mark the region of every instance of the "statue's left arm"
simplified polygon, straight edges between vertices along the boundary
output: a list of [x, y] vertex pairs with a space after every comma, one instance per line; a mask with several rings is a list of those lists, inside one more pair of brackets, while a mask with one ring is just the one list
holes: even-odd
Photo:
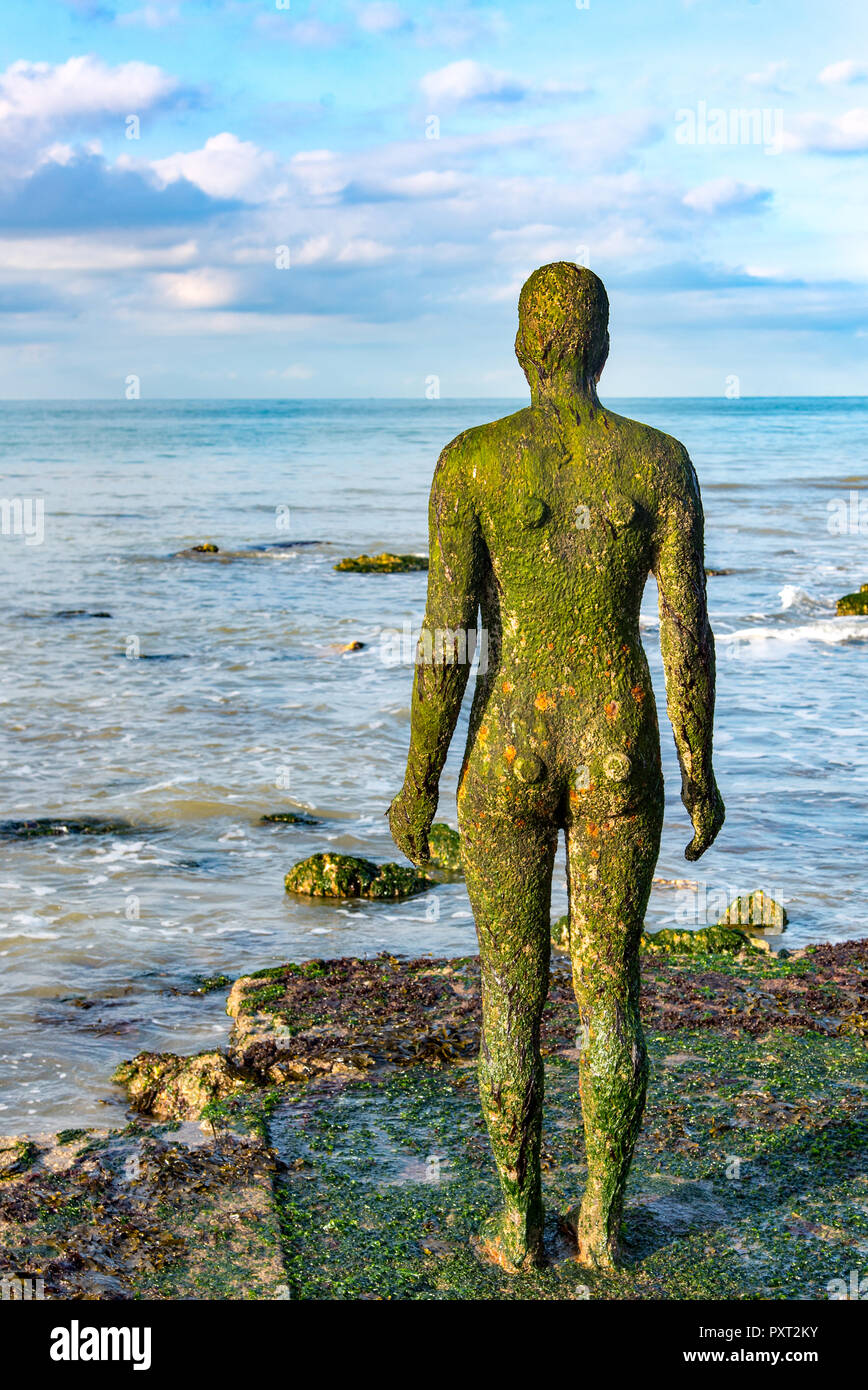
[[437, 808], [439, 780], [458, 718], [469, 675], [475, 642], [484, 549], [468, 478], [461, 466], [461, 448], [453, 443], [443, 452], [436, 468], [429, 501], [429, 575], [425, 618], [417, 651], [411, 710], [411, 739], [403, 788], [389, 808], [390, 829], [395, 843], [413, 863], [422, 864], [429, 858], [428, 833]]

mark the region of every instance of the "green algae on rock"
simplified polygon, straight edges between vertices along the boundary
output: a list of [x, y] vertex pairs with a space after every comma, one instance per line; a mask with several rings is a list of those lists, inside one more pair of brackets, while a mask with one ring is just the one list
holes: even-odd
[[286, 891], [308, 896], [334, 898], [394, 899], [418, 894], [434, 886], [434, 880], [412, 868], [406, 868], [396, 863], [377, 864], [368, 860], [347, 855], [326, 852], [316, 854], [297, 864], [287, 873], [285, 881]]
[[736, 927], [746, 932], [757, 932], [762, 931], [769, 935], [775, 935], [781, 933], [787, 925], [789, 919], [785, 908], [762, 890], [756, 890], [747, 895], [740, 895], [731, 903], [717, 925], [721, 927]]
[[443, 822], [435, 822], [431, 827], [429, 834], [429, 859], [432, 864], [445, 871], [459, 874], [462, 870], [459, 832]]
[[837, 601], [837, 616], [868, 616], [868, 584], [862, 584], [859, 591], [844, 596]]
[[690, 930], [666, 928], [653, 932], [643, 932], [640, 943], [640, 950], [652, 954], [693, 953], [700, 954], [733, 953], [737, 954], [751, 948], [754, 944], [746, 933], [718, 924]]
[[214, 554], [219, 553], [219, 548], [215, 543], [207, 542], [190, 547], [193, 553], [201, 553]]
[[364, 554], [354, 557], [348, 557], [335, 564], [334, 569], [341, 572], [368, 573], [399, 573], [419, 571], [427, 571], [429, 563], [427, 557], [417, 555], [395, 554], [385, 552], [376, 556]]
[[212, 1051], [186, 1057], [165, 1053], [144, 1052], [118, 1066], [113, 1075], [112, 1080], [126, 1089], [132, 1109], [164, 1120], [198, 1118], [209, 1103], [235, 1093], [244, 1088], [248, 1081], [222, 1052]]

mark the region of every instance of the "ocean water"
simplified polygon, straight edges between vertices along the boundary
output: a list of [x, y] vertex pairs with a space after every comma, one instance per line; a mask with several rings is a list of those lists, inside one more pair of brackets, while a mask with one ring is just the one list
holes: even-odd
[[[5, 614], [2, 632], [3, 819], [88, 815], [126, 819], [135, 828], [122, 836], [1, 841], [0, 1131], [21, 1133], [122, 1121], [125, 1099], [107, 1080], [117, 1062], [145, 1048], [185, 1052], [221, 1044], [228, 1034], [223, 995], [190, 996], [201, 976], [238, 973], [290, 959], [390, 950], [398, 954], [468, 952], [476, 945], [464, 885], [455, 882], [404, 903], [309, 904], [284, 894], [283, 876], [292, 863], [322, 848], [394, 859], [384, 811], [400, 784], [409, 731], [412, 646], [395, 635], [417, 631], [424, 608], [426, 575], [358, 576], [335, 573], [337, 559], [364, 551], [426, 551], [426, 497], [438, 451], [460, 430], [517, 409], [520, 401], [4, 403], [0, 496], [43, 502], [42, 539], [15, 534], [12, 513], [0, 541]], [[705, 502], [707, 564], [732, 572], [708, 580], [718, 651], [717, 771], [729, 816], [716, 846], [695, 866], [682, 859], [689, 836], [664, 703], [653, 580], [645, 596], [643, 628], [661, 713], [668, 806], [658, 876], [697, 886], [656, 885], [647, 925], [701, 925], [737, 893], [763, 886], [788, 907], [787, 946], [868, 934], [866, 834], [868, 823], [868, 619], [836, 618], [835, 598], [868, 580], [868, 416], [864, 400], [613, 400], [611, 408], [663, 428], [685, 442], [697, 467]], [[466, 727], [465, 709], [443, 781], [440, 816], [455, 825], [455, 783]], [[322, 823], [315, 828], [263, 825], [263, 813], [303, 810]], [[206, 540], [222, 548], [217, 560], [177, 558], [177, 552]], [[566, 910], [563, 871], [558, 868], [553, 910]]]

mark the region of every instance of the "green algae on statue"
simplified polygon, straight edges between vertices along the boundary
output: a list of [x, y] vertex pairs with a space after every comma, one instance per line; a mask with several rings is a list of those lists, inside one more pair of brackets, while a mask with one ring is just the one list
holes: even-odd
[[540, 1151], [543, 1079], [538, 1033], [549, 980], [551, 879], [560, 830], [566, 834], [573, 981], [581, 1020], [580, 1085], [589, 1174], [581, 1204], [564, 1214], [583, 1264], [608, 1267], [616, 1262], [625, 1185], [644, 1106], [648, 1065], [639, 1015], [639, 946], [663, 822], [663, 791], [658, 724], [649, 670], [639, 633], [639, 608], [648, 574], [656, 575], [668, 708], [681, 768], [682, 797], [695, 829], [685, 857], [695, 861], [713, 843], [725, 816], [712, 768], [715, 649], [707, 617], [702, 510], [695, 472], [683, 445], [656, 429], [616, 415], [600, 404], [595, 387], [608, 357], [608, 301], [602, 281], [587, 269], [561, 261], [535, 271], [521, 290], [516, 354], [530, 385], [531, 405], [507, 418], [463, 432], [443, 450], [435, 471], [429, 506], [430, 558], [427, 604], [413, 687], [410, 746], [404, 784], [389, 810], [393, 840], [416, 866], [426, 865], [440, 779], [468, 680], [470, 662], [431, 634], [475, 632], [480, 613], [489, 658], [478, 674], [458, 792], [462, 856], [482, 960], [483, 1032], [479, 1069], [482, 1105], [500, 1180], [504, 1207], [483, 1226], [476, 1249], [511, 1272], [542, 1262]]

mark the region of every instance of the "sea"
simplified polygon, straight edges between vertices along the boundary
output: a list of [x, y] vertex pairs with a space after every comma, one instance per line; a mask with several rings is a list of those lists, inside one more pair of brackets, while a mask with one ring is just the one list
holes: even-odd
[[[109, 1077], [117, 1063], [145, 1049], [188, 1053], [226, 1043], [225, 991], [196, 993], [204, 978], [241, 973], [291, 960], [388, 951], [396, 956], [467, 954], [475, 949], [473, 919], [460, 879], [403, 902], [308, 902], [283, 891], [291, 865], [320, 849], [396, 860], [384, 811], [401, 783], [408, 740], [413, 644], [424, 610], [426, 574], [362, 575], [335, 572], [337, 560], [364, 552], [427, 553], [427, 496], [437, 454], [457, 432], [521, 408], [521, 400], [58, 401], [2, 403], [0, 568], [5, 596], [1, 669], [3, 822], [94, 817], [111, 827], [103, 834], [19, 838], [0, 831], [0, 1132], [23, 1134], [123, 1123], [127, 1101]], [[715, 763], [728, 817], [717, 843], [697, 865], [682, 858], [690, 835], [665, 707], [653, 579], [646, 590], [641, 623], [660, 709], [668, 810], [647, 927], [705, 925], [737, 896], [761, 888], [785, 907], [790, 921], [775, 947], [839, 941], [868, 935], [868, 618], [836, 616], [836, 599], [868, 581], [868, 412], [863, 398], [604, 400], [679, 438], [693, 457], [704, 497], [710, 610], [719, 655]], [[465, 707], [443, 779], [439, 817], [455, 826], [455, 787], [466, 728]], [[554, 877], [553, 916], [567, 909], [562, 857]], [[262, 822], [262, 816], [288, 810], [316, 821], [312, 826]], [[219, 553], [182, 553], [209, 542]]]

